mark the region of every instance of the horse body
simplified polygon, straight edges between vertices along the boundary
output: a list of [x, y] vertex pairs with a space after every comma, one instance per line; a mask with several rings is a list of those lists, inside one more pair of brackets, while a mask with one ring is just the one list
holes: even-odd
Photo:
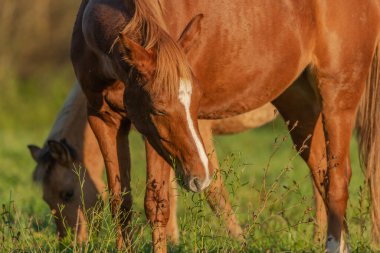
[[218, 118], [230, 116], [254, 109], [272, 100], [284, 91], [299, 75], [310, 61], [311, 52], [315, 32], [314, 25], [315, 14], [309, 1], [249, 1], [241, 0], [232, 2], [226, 1], [216, 1], [212, 2], [194, 1], [190, 4], [185, 1], [173, 2], [163, 1], [163, 8], [169, 28], [173, 37], [178, 38], [179, 28], [183, 27], [185, 22], [198, 13], [203, 13], [205, 17], [202, 26], [202, 32], [199, 43], [189, 52], [188, 57], [195, 75], [199, 79], [203, 94], [199, 110], [199, 118]]
[[[365, 56], [366, 67], [359, 66], [363, 72], [358, 73], [358, 79], [362, 79], [371, 62], [370, 56], [375, 49], [378, 33], [378, 22], [379, 14], [377, 2], [373, 1], [272, 1], [224, 1], [209, 2], [199, 1], [194, 1], [190, 4], [185, 1], [163, 1], [163, 10], [174, 38], [178, 37], [178, 29], [183, 26], [185, 22], [197, 13], [203, 13], [206, 17], [203, 22], [201, 38], [199, 44], [188, 55], [195, 76], [199, 79], [203, 94], [199, 111], [199, 116], [203, 118], [215, 118], [228, 116], [256, 108], [266, 102], [271, 101], [284, 91], [300, 74], [307, 67], [316, 68], [321, 72], [328, 71], [332, 73], [320, 73], [320, 75], [338, 75], [344, 67], [348, 68], [346, 72], [358, 72], [346, 62], [363, 62]], [[367, 51], [357, 55], [358, 49]], [[363, 30], [367, 31], [364, 36]]]
[[[217, 118], [228, 117], [255, 109], [272, 100], [284, 91], [299, 75], [311, 60], [311, 50], [315, 43], [315, 15], [309, 1], [271, 1], [254, 3], [244, 0], [231, 3], [221, 0], [211, 4], [215, 7], [210, 8], [211, 2], [195, 1], [190, 4], [185, 1], [174, 2], [166, 1], [161, 2], [165, 20], [170, 20], [167, 24], [169, 34], [174, 38], [178, 38], [187, 21], [197, 14], [202, 12], [206, 17], [204, 21], [201, 39], [196, 48], [191, 50], [188, 57], [195, 75], [200, 81], [201, 89], [203, 94], [199, 111], [199, 118]], [[89, 57], [93, 66], [87, 66], [88, 69], [93, 69], [92, 78], [111, 80], [118, 79], [119, 66], [107, 60], [111, 49], [118, 34], [132, 17], [134, 9], [132, 5], [128, 8], [121, 1], [108, 1], [106, 4], [100, 1], [89, 1], [83, 12], [83, 20], [85, 31], [80, 29], [76, 32], [84, 34], [81, 42], [85, 41], [89, 48], [84, 49], [86, 53], [84, 58]], [[90, 89], [95, 89], [93, 81], [82, 84], [91, 83]], [[287, 51], [282, 50], [286, 44]]]
[[[278, 97], [307, 67], [315, 74], [326, 76], [339, 75], [343, 62], [363, 62], [366, 56], [366, 64], [360, 72], [347, 64], [345, 72], [357, 74], [357, 79], [362, 79], [371, 62], [370, 56], [374, 51], [378, 35], [379, 8], [376, 1], [368, 1], [360, 2], [356, 0], [331, 2], [325, 1], [251, 1], [241, 0], [232, 2], [226, 1], [207, 2], [201, 1], [178, 1], [174, 3], [170, 1], [161, 1], [164, 18], [167, 22], [169, 34], [174, 38], [178, 38], [187, 21], [197, 13], [203, 13], [205, 17], [200, 42], [188, 55], [194, 74], [200, 81], [202, 95], [198, 114], [200, 118], [221, 118], [243, 113], [254, 109]], [[88, 68], [94, 81], [90, 80], [81, 85], [92, 84], [84, 90], [99, 88], [95, 84], [104, 79], [112, 84], [113, 80], [121, 77], [118, 65], [107, 60], [118, 34], [132, 17], [134, 10], [133, 5], [126, 7], [127, 1], [114, 1], [91, 0], [86, 4], [82, 4], [80, 12], [85, 14], [77, 19], [87, 24], [82, 27], [91, 27], [82, 31], [81, 25], [77, 25], [74, 33], [83, 34], [79, 41], [74, 40], [74, 48], [82, 48], [81, 60], [76, 58], [73, 62], [93, 60]], [[359, 48], [367, 50], [360, 54], [356, 53]], [[361, 32], [366, 29], [366, 39]], [[342, 60], [339, 52], [345, 52]], [[76, 49], [74, 57], [79, 57]], [[84, 48], [83, 41], [89, 46]], [[78, 71], [77, 75], [81, 76], [82, 72]], [[90, 77], [86, 75], [81, 80]], [[345, 29], [348, 25], [352, 29]], [[111, 64], [112, 71], [108, 70]]]
[[[328, 229], [327, 252], [334, 252], [345, 245], [341, 239], [348, 194], [348, 184], [350, 179], [349, 144], [359, 102], [378, 41], [380, 19], [379, 2], [372, 0], [303, 1], [299, 0], [277, 1], [175, 1], [152, 1], [146, 0], [114, 1], [89, 0], [82, 3], [74, 30], [72, 48], [72, 58], [75, 71], [89, 102], [89, 121], [98, 139], [106, 163], [109, 186], [115, 196], [119, 196], [122, 189], [129, 190], [129, 166], [126, 154], [121, 152], [122, 147], [127, 148], [127, 137], [131, 121], [146, 138], [148, 177], [146, 200], [146, 213], [154, 225], [153, 238], [158, 240], [169, 216], [167, 201], [168, 191], [164, 186], [168, 179], [171, 169], [164, 166], [174, 158], [185, 187], [193, 191], [201, 191], [210, 183], [213, 167], [205, 156], [204, 145], [200, 144], [197, 118], [222, 118], [246, 112], [273, 100], [277, 100], [279, 111], [285, 114], [297, 113], [300, 109], [293, 106], [287, 109], [286, 101], [294, 95], [279, 95], [303, 74], [318, 94], [310, 107], [319, 106], [320, 112], [313, 115], [312, 127], [292, 137], [297, 144], [308, 133], [313, 135], [311, 156], [306, 158], [312, 170], [316, 185], [324, 196], [328, 209]], [[318, 160], [323, 160], [328, 181], [322, 183], [316, 176]], [[187, 23], [191, 15], [202, 13], [191, 20], [181, 34], [183, 24]], [[200, 31], [200, 20], [204, 21], [200, 39], [196, 40]], [[113, 204], [129, 203], [116, 198]], [[119, 79], [124, 83], [125, 93], [121, 91]], [[131, 206], [121, 206], [127, 213]], [[156, 203], [153, 198], [163, 199]], [[125, 221], [131, 218], [127, 214]]]

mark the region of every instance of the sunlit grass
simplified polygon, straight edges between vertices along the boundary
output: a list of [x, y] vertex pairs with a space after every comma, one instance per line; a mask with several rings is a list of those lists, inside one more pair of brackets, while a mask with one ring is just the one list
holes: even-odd
[[[178, 213], [181, 240], [179, 245], [169, 245], [169, 251], [174, 252], [267, 252], [322, 252], [323, 242], [313, 242], [314, 208], [311, 183], [308, 169], [293, 147], [287, 129], [280, 120], [263, 127], [237, 135], [215, 137], [215, 142], [224, 180], [230, 194], [230, 198], [244, 231], [245, 243], [240, 242], [231, 238], [226, 231], [223, 222], [213, 215], [205, 200], [204, 194], [196, 194], [180, 190]], [[6, 100], [1, 101], [0, 162], [0, 252], [20, 251], [35, 252], [114, 252], [115, 231], [108, 206], [94, 216], [99, 225], [90, 226], [90, 241], [80, 246], [73, 243], [75, 237], [72, 233], [60, 243], [56, 239], [54, 220], [49, 208], [43, 201], [40, 186], [33, 183], [31, 177], [34, 164], [25, 145], [32, 143], [41, 145], [45, 139], [69, 87], [62, 84], [57, 77], [57, 83], [53, 84], [52, 95], [41, 99], [31, 85], [28, 93], [16, 93], [19, 103], [7, 109]], [[350, 228], [352, 249], [357, 252], [369, 252], [369, 237], [370, 227], [368, 211], [367, 194], [363, 176], [358, 164], [357, 145], [354, 140], [351, 149], [353, 176], [350, 188], [350, 199], [347, 218]], [[151, 252], [150, 228], [147, 224], [143, 207], [145, 188], [145, 154], [141, 137], [133, 131], [130, 138], [132, 158], [133, 227], [135, 231], [135, 247], [138, 252]]]

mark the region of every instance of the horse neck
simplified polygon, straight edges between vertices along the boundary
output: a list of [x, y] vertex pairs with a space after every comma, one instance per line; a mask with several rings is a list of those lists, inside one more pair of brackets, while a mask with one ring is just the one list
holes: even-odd
[[51, 131], [47, 139], [58, 140], [65, 139], [69, 144], [73, 148], [74, 148], [79, 158], [83, 156], [83, 144], [85, 125], [87, 124], [86, 113], [86, 100], [77, 82], [72, 89], [57, 117], [54, 123]]
[[76, 82], [57, 117], [50, 133], [48, 139], [58, 140], [65, 139], [70, 146], [75, 150], [78, 160], [86, 170], [87, 174], [95, 181], [102, 175], [104, 165], [103, 160], [96, 138], [87, 121], [87, 101], [78, 83]]

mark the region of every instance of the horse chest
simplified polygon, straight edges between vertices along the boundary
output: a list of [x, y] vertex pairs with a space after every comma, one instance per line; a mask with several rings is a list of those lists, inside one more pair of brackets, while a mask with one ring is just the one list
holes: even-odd
[[110, 108], [114, 111], [121, 113], [125, 116], [126, 116], [125, 104], [124, 99], [124, 93], [125, 89], [124, 85], [121, 81], [117, 81], [110, 87], [105, 90], [104, 95], [103, 94], [104, 100], [109, 108]]

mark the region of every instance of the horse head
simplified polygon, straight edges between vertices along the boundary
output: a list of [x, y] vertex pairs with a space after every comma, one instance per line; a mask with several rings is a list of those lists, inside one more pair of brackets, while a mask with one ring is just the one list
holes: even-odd
[[80, 242], [87, 238], [87, 220], [83, 205], [85, 206], [86, 210], [101, 207], [97, 205], [98, 201], [98, 191], [93, 182], [86, 173], [86, 170], [80, 165], [81, 163], [76, 157], [75, 153], [66, 142], [65, 140], [58, 141], [54, 140], [49, 140], [43, 149], [33, 145], [28, 145], [32, 157], [37, 164], [33, 174], [33, 181], [42, 183], [43, 191], [43, 199], [49, 206], [54, 215], [58, 233], [60, 238], [64, 237], [67, 233], [67, 229], [72, 229]]
[[125, 98], [125, 103], [128, 116], [139, 132], [143, 134], [159, 154], [176, 169], [176, 173], [182, 180], [183, 185], [188, 189], [195, 192], [201, 191], [209, 185], [213, 173], [198, 128], [197, 113], [200, 99], [202, 94], [196, 79], [192, 73], [186, 59], [185, 54], [196, 40], [201, 29], [201, 22], [203, 15], [197, 15], [188, 24], [177, 42], [173, 41], [167, 33], [159, 34], [157, 46], [147, 49], [131, 39], [128, 35], [122, 32], [119, 36], [117, 50], [122, 60], [121, 69], [123, 70], [121, 74], [126, 85]]

